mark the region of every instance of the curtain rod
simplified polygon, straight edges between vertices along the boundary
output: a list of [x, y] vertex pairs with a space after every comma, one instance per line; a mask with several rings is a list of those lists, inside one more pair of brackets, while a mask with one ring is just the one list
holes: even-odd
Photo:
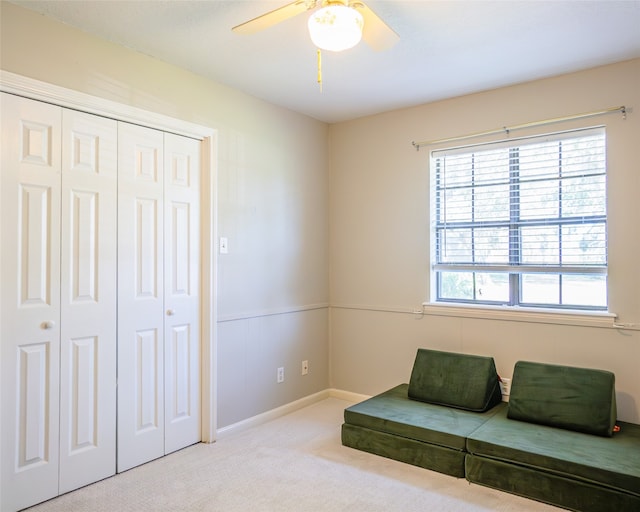
[[441, 143], [459, 141], [482, 136], [498, 134], [504, 134], [508, 135], [511, 131], [540, 126], [561, 122], [603, 115], [617, 112], [621, 112], [624, 120], [626, 117], [627, 111], [625, 106], [619, 106], [602, 110], [590, 112], [563, 117], [554, 118], [526, 123], [487, 131], [473, 133], [461, 136], [441, 139], [424, 141], [418, 142], [412, 141], [412, 144], [418, 151], [421, 146], [427, 146]]

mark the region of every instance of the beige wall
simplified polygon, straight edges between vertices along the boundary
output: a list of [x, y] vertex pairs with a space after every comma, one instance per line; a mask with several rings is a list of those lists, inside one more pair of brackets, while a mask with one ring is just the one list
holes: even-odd
[[[218, 130], [217, 177], [218, 234], [229, 238], [229, 254], [219, 256], [217, 306], [219, 322], [217, 379], [219, 428], [328, 388], [328, 228], [327, 125], [267, 103], [172, 66], [93, 37], [7, 2], [1, 2], [0, 64], [3, 70], [212, 128]], [[276, 369], [280, 366], [287, 368], [285, 384], [276, 384]], [[304, 378], [299, 374], [302, 359], [309, 359], [310, 373]]]
[[618, 314], [620, 322], [640, 324], [640, 272], [637, 265], [640, 252], [640, 167], [636, 153], [640, 139], [640, 59], [623, 63], [392, 112], [334, 125], [330, 127], [331, 161], [330, 225], [331, 369], [331, 386], [369, 395], [408, 380], [417, 347], [426, 347], [495, 356], [499, 372], [508, 378], [516, 361], [522, 359], [607, 369], [616, 373], [619, 415], [621, 420], [640, 422], [640, 331], [540, 323], [411, 314], [429, 298], [429, 147], [416, 151], [410, 142], [444, 138], [623, 105], [631, 108], [625, 121], [619, 113], [519, 133], [547, 132], [580, 126], [606, 125], [608, 138], [609, 254], [609, 301], [611, 311]]
[[[640, 109], [640, 60], [374, 116], [330, 126], [269, 104], [177, 68], [99, 40], [2, 1], [0, 67], [8, 71], [217, 129], [219, 133], [217, 206], [220, 235], [229, 238], [230, 253], [219, 258], [218, 414], [221, 428], [330, 386], [371, 395], [408, 379], [416, 348], [425, 347], [494, 355], [501, 375], [509, 376], [516, 360], [526, 359], [611, 369], [616, 373], [620, 419], [640, 422], [640, 381], [636, 374], [640, 356], [640, 332], [610, 329], [410, 314], [429, 296], [428, 148], [416, 153], [411, 140], [435, 139], [624, 104]], [[610, 253], [610, 305], [623, 322], [640, 323], [640, 276], [635, 263], [640, 250], [639, 168], [633, 152], [640, 139], [640, 115], [632, 111], [625, 122], [618, 115], [594, 119], [583, 124], [606, 123], [609, 137]], [[286, 366], [286, 384], [275, 384], [275, 368]], [[309, 377], [298, 376], [301, 359], [310, 360]]]

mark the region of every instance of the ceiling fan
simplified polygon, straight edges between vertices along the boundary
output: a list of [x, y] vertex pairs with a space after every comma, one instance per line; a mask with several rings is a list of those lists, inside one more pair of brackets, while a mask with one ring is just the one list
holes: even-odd
[[[334, 51], [340, 51], [355, 46], [362, 38], [374, 51], [382, 51], [392, 47], [399, 39], [399, 35], [381, 19], [363, 2], [359, 0], [297, 0], [243, 23], [232, 28], [234, 32], [241, 34], [251, 34], [267, 28], [302, 13], [312, 11], [309, 20], [309, 29], [312, 40], [318, 48]], [[344, 41], [338, 40], [344, 37]]]

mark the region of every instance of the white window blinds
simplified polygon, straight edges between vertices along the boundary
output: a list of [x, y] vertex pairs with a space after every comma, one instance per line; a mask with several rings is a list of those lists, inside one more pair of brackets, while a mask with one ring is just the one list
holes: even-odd
[[437, 283], [437, 300], [447, 300], [518, 305], [536, 305], [601, 309], [606, 307], [607, 238], [606, 233], [606, 145], [604, 128], [572, 132], [432, 152], [433, 223], [435, 246], [434, 270]]

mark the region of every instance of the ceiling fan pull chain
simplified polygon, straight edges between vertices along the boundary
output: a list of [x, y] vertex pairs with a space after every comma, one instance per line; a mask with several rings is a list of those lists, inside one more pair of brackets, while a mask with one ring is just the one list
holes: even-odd
[[321, 94], [322, 92], [322, 69], [321, 50], [317, 48], [317, 81], [319, 85], [320, 89]]

